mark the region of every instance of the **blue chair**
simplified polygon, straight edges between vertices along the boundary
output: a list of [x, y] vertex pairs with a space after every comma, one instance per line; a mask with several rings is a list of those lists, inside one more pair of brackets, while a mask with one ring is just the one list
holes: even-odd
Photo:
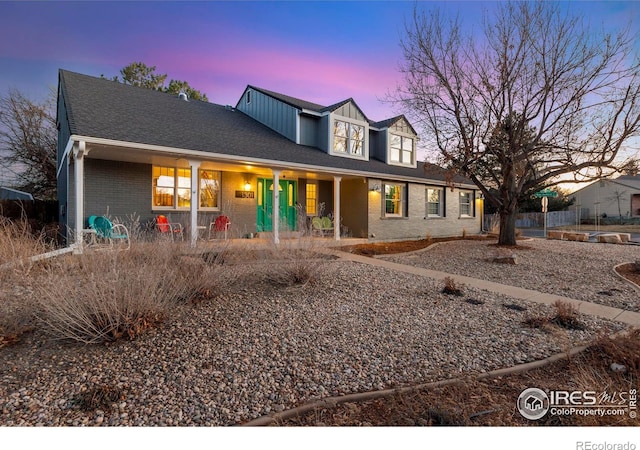
[[122, 224], [114, 224], [107, 218], [103, 216], [90, 216], [88, 220], [89, 227], [96, 230], [97, 238], [107, 242], [112, 245], [116, 242], [122, 242], [126, 243], [126, 249], [130, 249], [130, 237], [128, 229]]

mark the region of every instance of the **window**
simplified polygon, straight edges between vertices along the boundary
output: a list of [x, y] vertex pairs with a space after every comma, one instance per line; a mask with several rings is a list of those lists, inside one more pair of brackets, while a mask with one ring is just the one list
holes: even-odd
[[360, 125], [353, 124], [345, 121], [336, 120], [334, 124], [334, 136], [333, 151], [337, 153], [351, 154], [357, 156], [362, 156], [363, 154], [365, 135], [365, 127]]
[[444, 217], [444, 192], [442, 188], [426, 188], [426, 217]]
[[384, 184], [385, 202], [385, 206], [384, 215], [388, 217], [401, 217], [405, 216], [405, 202], [406, 204], [405, 196], [406, 186], [402, 184]]
[[[189, 209], [191, 205], [191, 169], [186, 169], [169, 167], [153, 166], [152, 170], [153, 184], [153, 208]], [[220, 172], [209, 170], [199, 170], [199, 207], [203, 208], [218, 209], [220, 201]]]
[[247, 91], [246, 99], [246, 103], [247, 105], [251, 103], [251, 97], [252, 91], [250, 90]]
[[390, 139], [390, 161], [395, 163], [408, 164], [413, 164], [413, 140], [412, 138], [391, 134]]
[[153, 166], [153, 207], [173, 207], [175, 198], [175, 168], [159, 167]]
[[199, 175], [200, 203], [200, 208], [206, 208], [219, 209], [220, 199], [220, 172], [211, 170], [200, 170]]
[[317, 213], [317, 185], [314, 183], [308, 183], [306, 186], [306, 214], [309, 216], [315, 216]]
[[460, 199], [459, 203], [460, 207], [460, 217], [468, 217], [472, 216], [471, 192], [467, 191], [460, 191]]

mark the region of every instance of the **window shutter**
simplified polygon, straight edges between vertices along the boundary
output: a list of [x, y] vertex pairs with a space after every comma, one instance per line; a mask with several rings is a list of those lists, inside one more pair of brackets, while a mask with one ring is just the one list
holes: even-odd
[[446, 203], [446, 191], [447, 191], [446, 187], [443, 187], [441, 191], [442, 193], [442, 200], [441, 198], [442, 206], [442, 216], [443, 218], [446, 217], [446, 212], [447, 208]]

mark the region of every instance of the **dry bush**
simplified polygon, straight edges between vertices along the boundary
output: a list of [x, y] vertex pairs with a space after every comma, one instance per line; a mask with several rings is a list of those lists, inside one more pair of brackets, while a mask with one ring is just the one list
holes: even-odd
[[88, 387], [84, 389], [73, 399], [73, 403], [82, 410], [89, 412], [97, 409], [106, 410], [114, 403], [125, 399], [124, 391], [116, 386], [110, 386], [105, 384]]
[[273, 245], [268, 252], [268, 258], [271, 262], [267, 272], [267, 280], [272, 283], [278, 285], [291, 287], [292, 286], [302, 287], [308, 284], [313, 284], [320, 280], [326, 270], [326, 262], [331, 259], [329, 256], [319, 253], [314, 245], [313, 239], [305, 238], [297, 239], [286, 241], [278, 245]]
[[451, 277], [444, 277], [444, 286], [441, 292], [448, 295], [463, 296], [463, 292], [461, 288], [457, 286], [455, 280]]
[[556, 309], [556, 313], [552, 316], [542, 316], [530, 317], [522, 322], [525, 325], [532, 328], [539, 328], [544, 329], [553, 324], [566, 329], [575, 330], [583, 330], [587, 327], [578, 319], [578, 310], [571, 304], [565, 301], [557, 300], [553, 305]]
[[13, 221], [0, 215], [0, 280], [4, 281], [7, 276], [13, 271], [17, 271], [21, 276], [30, 269], [33, 264], [28, 258], [46, 252], [48, 249], [43, 235], [34, 236], [31, 231], [29, 224], [26, 220]]
[[553, 304], [556, 309], [556, 315], [550, 319], [550, 321], [566, 329], [583, 330], [585, 329], [585, 325], [578, 320], [578, 310], [570, 303], [558, 300]]
[[124, 252], [106, 251], [87, 253], [71, 260], [52, 265], [39, 293], [41, 311], [38, 316], [46, 331], [56, 338], [74, 340], [87, 343], [110, 341], [125, 337], [132, 339], [149, 328], [163, 321], [172, 304], [192, 299], [208, 289], [214, 293], [220, 278], [213, 273], [215, 268], [196, 258], [183, 255], [183, 246], [145, 244], [141, 243]]

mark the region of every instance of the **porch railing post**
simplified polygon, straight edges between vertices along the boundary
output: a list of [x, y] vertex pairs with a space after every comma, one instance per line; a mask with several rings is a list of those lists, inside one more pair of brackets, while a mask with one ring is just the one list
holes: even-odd
[[340, 209], [341, 206], [340, 201], [340, 197], [341, 177], [337, 176], [334, 176], [334, 237], [336, 241], [340, 241], [340, 231], [341, 223], [340, 218], [341, 214]]
[[191, 171], [191, 190], [190, 213], [190, 244], [192, 248], [196, 248], [198, 237], [198, 217], [197, 217], [199, 201], [198, 188], [198, 173], [200, 165], [200, 161], [189, 160], [189, 163]]

